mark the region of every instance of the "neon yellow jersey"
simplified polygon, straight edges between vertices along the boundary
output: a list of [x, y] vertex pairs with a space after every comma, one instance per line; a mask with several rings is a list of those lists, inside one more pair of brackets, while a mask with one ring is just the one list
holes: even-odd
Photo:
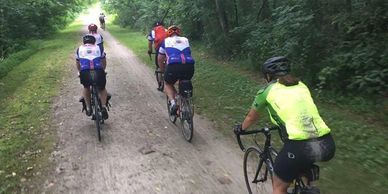
[[272, 82], [264, 88], [258, 91], [252, 106], [256, 111], [262, 112], [265, 107], [270, 115], [272, 123], [286, 129], [288, 137], [287, 138], [291, 140], [303, 140], [320, 137], [329, 133], [331, 131], [319, 115], [316, 105], [314, 103], [309, 90], [306, 85], [299, 81], [298, 85], [290, 86], [286, 86], [276, 82]]

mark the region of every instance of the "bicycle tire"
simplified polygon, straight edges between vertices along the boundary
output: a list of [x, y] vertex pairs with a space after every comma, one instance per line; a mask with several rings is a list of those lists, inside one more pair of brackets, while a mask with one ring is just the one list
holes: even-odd
[[170, 107], [170, 103], [168, 97], [166, 96], [167, 107], [169, 119], [171, 122], [175, 124], [175, 123], [177, 119], [177, 115], [171, 115]]
[[98, 140], [101, 141], [101, 118], [102, 120], [101, 109], [99, 107], [99, 103], [98, 94], [96, 94], [96, 91], [94, 87], [92, 93], [93, 97], [93, 101], [95, 118], [96, 129], [97, 129]]
[[164, 76], [162, 72], [161, 72], [159, 68], [158, 67], [155, 71], [155, 75], [157, 83], [157, 86], [159, 91], [163, 91], [164, 87], [164, 82], [163, 78]]
[[189, 142], [191, 142], [193, 135], [193, 117], [191, 104], [189, 99], [185, 98], [182, 98], [182, 102], [180, 107], [181, 111], [180, 109], [181, 115], [180, 113], [181, 127], [182, 133], [185, 139]]
[[268, 193], [272, 193], [272, 184], [266, 184], [268, 177], [272, 182], [272, 175], [271, 168], [268, 163], [268, 160], [261, 158], [263, 151], [258, 147], [249, 147], [246, 151], [244, 155], [244, 161], [243, 165], [244, 173], [244, 177], [249, 194]]

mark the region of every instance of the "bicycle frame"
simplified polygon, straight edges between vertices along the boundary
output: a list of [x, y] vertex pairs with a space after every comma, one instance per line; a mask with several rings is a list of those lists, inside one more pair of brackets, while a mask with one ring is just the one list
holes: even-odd
[[[267, 181], [268, 173], [269, 172], [272, 178], [274, 171], [273, 165], [274, 161], [272, 155], [277, 156], [277, 151], [272, 147], [271, 142], [271, 131], [280, 129], [277, 127], [272, 127], [270, 128], [265, 128], [249, 131], [244, 131], [239, 134], [236, 134], [237, 141], [242, 151], [246, 151], [247, 150], [244, 146], [241, 140], [240, 135], [246, 135], [255, 134], [254, 141], [256, 145], [256, 149], [260, 150], [260, 146], [261, 147], [257, 141], [257, 135], [262, 132], [266, 138], [263, 148], [262, 153], [260, 153], [260, 158], [254, 178], [252, 182], [256, 184], [259, 182], [263, 182]], [[294, 194], [300, 193], [300, 192], [309, 188], [312, 181], [318, 180], [319, 174], [319, 167], [313, 164], [313, 166], [309, 167], [306, 172], [301, 172], [300, 176], [299, 176], [294, 180], [295, 186], [292, 192]], [[258, 179], [259, 174], [261, 169], [264, 162], [266, 163], [266, 170], [264, 176], [260, 179]], [[301, 177], [306, 177], [306, 180], [305, 180]]]

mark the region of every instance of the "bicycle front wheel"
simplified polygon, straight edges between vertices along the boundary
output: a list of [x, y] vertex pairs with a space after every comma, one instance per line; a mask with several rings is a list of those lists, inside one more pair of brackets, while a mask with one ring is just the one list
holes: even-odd
[[244, 157], [244, 163], [243, 165], [245, 182], [249, 193], [251, 194], [268, 193], [272, 193], [272, 173], [271, 168], [268, 163], [269, 160], [261, 157], [263, 152], [260, 148], [256, 147], [249, 147], [246, 151]]

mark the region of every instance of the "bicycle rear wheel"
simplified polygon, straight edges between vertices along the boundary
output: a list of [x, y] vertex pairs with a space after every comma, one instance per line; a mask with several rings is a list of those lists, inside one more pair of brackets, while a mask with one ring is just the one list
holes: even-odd
[[182, 98], [182, 102], [180, 107], [181, 115], [180, 113], [181, 127], [182, 133], [185, 139], [189, 142], [191, 142], [193, 135], [193, 114], [191, 103], [189, 98]]
[[249, 147], [246, 151], [244, 157], [244, 161], [243, 165], [245, 182], [249, 193], [251, 194], [268, 193], [272, 193], [272, 175], [271, 168], [268, 163], [268, 160], [262, 159], [261, 156], [263, 152], [260, 148], [254, 147]]
[[102, 119], [101, 108], [100, 110], [98, 95], [95, 89], [94, 87], [92, 92], [93, 98], [94, 114], [95, 121], [97, 132], [99, 142], [100, 140], [101, 142], [101, 123]]
[[176, 114], [172, 115], [171, 116], [170, 106], [170, 102], [167, 96], [166, 95], [167, 107], [169, 119], [172, 123], [175, 123], [177, 119], [177, 115]]

